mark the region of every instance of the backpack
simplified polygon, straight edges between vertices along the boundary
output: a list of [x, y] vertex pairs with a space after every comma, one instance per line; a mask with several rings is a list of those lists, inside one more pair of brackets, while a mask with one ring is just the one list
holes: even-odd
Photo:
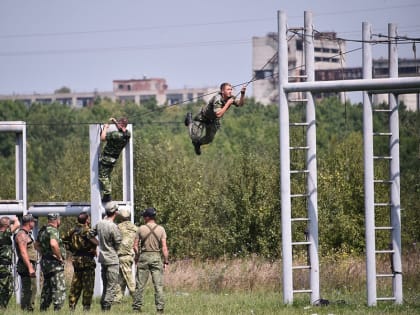
[[66, 248], [72, 252], [73, 253], [85, 249], [85, 239], [82, 235], [82, 228], [80, 227], [75, 227], [71, 233], [69, 242], [66, 243]]

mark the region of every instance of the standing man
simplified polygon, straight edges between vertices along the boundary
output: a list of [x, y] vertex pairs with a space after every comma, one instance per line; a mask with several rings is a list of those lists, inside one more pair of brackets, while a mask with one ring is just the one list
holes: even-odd
[[119, 277], [120, 281], [115, 300], [114, 302], [117, 303], [121, 302], [123, 296], [126, 288], [127, 287], [131, 296], [133, 296], [135, 291], [135, 283], [133, 279], [133, 274], [132, 269], [134, 258], [134, 252], [133, 247], [136, 234], [137, 230], [137, 226], [131, 222], [131, 213], [129, 209], [120, 209], [119, 212], [119, 217], [121, 221], [118, 225], [122, 238], [122, 241], [118, 251], [119, 265]]
[[12, 246], [12, 240], [11, 238], [13, 234], [19, 227], [20, 223], [16, 216], [12, 219], [5, 216], [0, 218], [0, 309], [6, 309], [10, 299], [13, 293], [13, 277], [11, 269], [12, 265], [12, 255], [13, 251]]
[[[136, 254], [135, 261], [137, 265], [136, 284], [136, 289], [133, 302], [133, 310], [141, 312], [141, 308], [143, 305], [143, 294], [150, 272], [152, 279], [155, 292], [155, 303], [157, 312], [164, 313], [164, 307], [163, 278], [163, 272], [169, 264], [166, 232], [164, 228], [156, 223], [156, 208], [148, 208], [142, 213], [145, 223], [138, 229], [134, 243], [134, 250]], [[163, 254], [164, 261], [162, 265], [161, 253]]]
[[[185, 124], [188, 128], [190, 137], [196, 153], [198, 155], [202, 154], [200, 146], [208, 144], [212, 142], [216, 133], [221, 125], [221, 119], [224, 115], [231, 105], [239, 106], [243, 106], [246, 88], [246, 86], [243, 86], [240, 93], [241, 95], [239, 101], [236, 101], [235, 96], [231, 95], [233, 90], [231, 83], [222, 83], [220, 87], [220, 93], [211, 98], [208, 104], [202, 108], [200, 112], [192, 120], [192, 113], [188, 112], [185, 119]], [[205, 136], [202, 135], [205, 130]]]
[[34, 229], [37, 219], [30, 214], [22, 216], [22, 227], [15, 235], [15, 246], [18, 259], [16, 268], [21, 280], [21, 309], [25, 311], [34, 311], [34, 304], [37, 291], [36, 278], [36, 274], [37, 252], [35, 248], [35, 242], [32, 235], [32, 230]]
[[96, 257], [96, 249], [99, 241], [94, 237], [90, 235], [90, 216], [85, 212], [81, 212], [77, 218], [77, 225], [66, 233], [63, 237], [63, 241], [66, 246], [73, 254], [72, 259], [74, 273], [71, 284], [69, 296], [69, 307], [71, 311], [75, 310], [78, 301], [83, 290], [82, 303], [84, 311], [90, 311], [91, 306], [95, 280], [95, 273], [96, 263], [94, 258]]
[[106, 141], [106, 144], [103, 150], [99, 163], [99, 180], [102, 192], [102, 202], [106, 203], [112, 200], [111, 192], [112, 194], [111, 174], [120, 154], [128, 142], [131, 136], [130, 132], [127, 130], [128, 120], [127, 118], [121, 118], [117, 120], [114, 118], [109, 118], [116, 126], [110, 126], [109, 124], [105, 124], [101, 132], [100, 137], [101, 141]]
[[40, 307], [40, 311], [46, 311], [53, 302], [55, 312], [61, 309], [65, 301], [66, 295], [64, 268], [66, 253], [65, 248], [58, 229], [61, 225], [61, 221], [59, 213], [49, 213], [47, 216], [48, 220], [48, 224], [40, 229], [35, 247], [40, 249], [42, 257], [40, 262], [44, 280], [41, 294]]
[[119, 267], [118, 250], [122, 240], [120, 232], [117, 226], [114, 222], [118, 211], [118, 205], [113, 202], [108, 202], [105, 207], [106, 217], [97, 224], [91, 232], [92, 236], [98, 235], [100, 252], [98, 261], [101, 263], [101, 274], [103, 289], [101, 300], [101, 307], [103, 311], [109, 311], [114, 300], [119, 282], [118, 278], [119, 274]]

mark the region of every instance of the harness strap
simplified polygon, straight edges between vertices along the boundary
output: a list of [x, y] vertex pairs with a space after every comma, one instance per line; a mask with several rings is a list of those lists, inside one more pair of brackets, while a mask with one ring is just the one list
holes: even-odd
[[154, 231], [158, 226], [157, 224], [152, 228], [148, 225], [146, 223], [146, 225], [149, 229], [150, 230], [149, 235], [148, 233], [142, 241], [142, 248], [143, 246], [148, 238], [149, 238], [149, 236], [153, 235], [158, 242], [159, 242], [159, 238], [158, 237]]

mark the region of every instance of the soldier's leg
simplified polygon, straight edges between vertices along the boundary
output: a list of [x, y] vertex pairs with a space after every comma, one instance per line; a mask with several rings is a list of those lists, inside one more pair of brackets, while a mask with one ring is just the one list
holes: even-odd
[[44, 273], [44, 278], [40, 299], [40, 311], [46, 311], [52, 302], [52, 295], [51, 274], [50, 274], [45, 275]]
[[215, 122], [211, 124], [207, 124], [205, 130], [205, 134], [200, 140], [201, 145], [203, 145], [208, 144], [212, 142], [215, 136], [218, 129], [219, 129]]
[[121, 288], [122, 290], [122, 294], [124, 294], [125, 288], [126, 286], [132, 296], [135, 290], [135, 284], [134, 282], [132, 270], [133, 260], [131, 256], [128, 256], [127, 260], [126, 258], [120, 260], [120, 273], [122, 280], [122, 284]]
[[114, 167], [115, 163], [112, 163], [104, 159], [101, 159], [99, 166], [98, 177], [100, 185], [100, 188], [104, 196], [105, 195], [111, 196], [112, 191], [111, 176], [112, 171]]
[[149, 275], [149, 271], [148, 262], [145, 257], [145, 255], [140, 255], [140, 258], [137, 266], [136, 279], [136, 287], [135, 292], [133, 298], [133, 310], [140, 310], [143, 305], [143, 296], [144, 290], [148, 280]]
[[83, 309], [85, 310], [89, 310], [92, 303], [92, 299], [93, 295], [95, 280], [95, 269], [93, 268], [87, 268], [83, 273], [83, 280], [84, 278], [83, 285], [83, 295], [82, 299]]
[[85, 283], [86, 279], [84, 279], [84, 275], [82, 271], [78, 271], [76, 270], [77, 266], [78, 265], [74, 264], [74, 268], [75, 270], [73, 276], [69, 293], [69, 308], [74, 309], [80, 297], [84, 283]]
[[10, 289], [11, 281], [11, 276], [7, 266], [1, 266], [0, 271], [0, 308], [6, 308], [11, 295]]
[[64, 270], [60, 271], [58, 271], [54, 273], [55, 274], [51, 277], [52, 291], [52, 299], [54, 306], [54, 310], [56, 311], [61, 309], [64, 304], [66, 297], [66, 290], [65, 281]]
[[205, 128], [205, 124], [199, 121], [192, 121], [194, 122], [190, 125], [189, 130], [190, 137], [193, 143], [195, 142], [199, 142], [202, 137], [203, 132]]
[[164, 302], [163, 281], [163, 266], [160, 257], [157, 257], [155, 261], [150, 265], [150, 270], [154, 287], [155, 293], [155, 302], [156, 308], [158, 311], [164, 309], [165, 301]]
[[107, 268], [106, 279], [107, 277], [107, 285], [105, 295], [103, 296], [102, 309], [105, 310], [110, 310], [112, 304], [115, 298], [117, 287], [119, 283], [118, 279], [119, 273], [119, 266], [120, 265], [117, 264], [113, 265], [108, 265]]
[[36, 286], [36, 278], [32, 278], [28, 276], [20, 276], [21, 282], [21, 309], [24, 310], [32, 311], [34, 310], [34, 306], [37, 287]]

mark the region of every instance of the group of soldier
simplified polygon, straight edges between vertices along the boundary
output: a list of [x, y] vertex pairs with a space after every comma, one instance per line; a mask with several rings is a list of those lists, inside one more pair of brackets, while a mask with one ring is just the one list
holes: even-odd
[[[14, 248], [17, 256], [16, 270], [21, 280], [21, 290], [20, 308], [26, 311], [34, 311], [35, 297], [37, 292], [36, 275], [37, 264], [39, 264], [43, 279], [39, 307], [40, 311], [47, 311], [52, 304], [55, 311], [62, 309], [66, 299], [66, 286], [64, 270], [67, 251], [71, 253], [73, 272], [68, 300], [70, 311], [74, 311], [80, 296], [84, 311], [90, 311], [94, 290], [96, 261], [101, 264], [102, 294], [100, 302], [102, 311], [110, 311], [112, 304], [121, 303], [126, 288], [133, 299], [132, 307], [133, 311], [141, 311], [143, 304], [143, 293], [150, 273], [154, 284], [156, 310], [162, 313], [164, 309], [163, 272], [168, 264], [168, 254], [165, 229], [156, 223], [156, 208], [148, 208], [143, 211], [144, 224], [138, 227], [131, 222], [131, 212], [127, 209], [120, 209], [116, 203], [108, 202], [105, 207], [105, 217], [93, 227], [90, 226], [90, 215], [84, 211], [78, 215], [76, 225], [61, 235], [59, 228], [62, 220], [57, 212], [47, 214], [48, 223], [39, 230], [36, 240], [32, 237], [32, 231], [36, 225], [37, 219], [29, 213], [21, 218], [22, 225], [17, 217], [10, 218], [6, 216], [0, 218], [0, 308], [6, 308], [14, 290], [14, 279], [12, 269]], [[136, 267], [135, 282], [132, 273], [133, 263]]]

